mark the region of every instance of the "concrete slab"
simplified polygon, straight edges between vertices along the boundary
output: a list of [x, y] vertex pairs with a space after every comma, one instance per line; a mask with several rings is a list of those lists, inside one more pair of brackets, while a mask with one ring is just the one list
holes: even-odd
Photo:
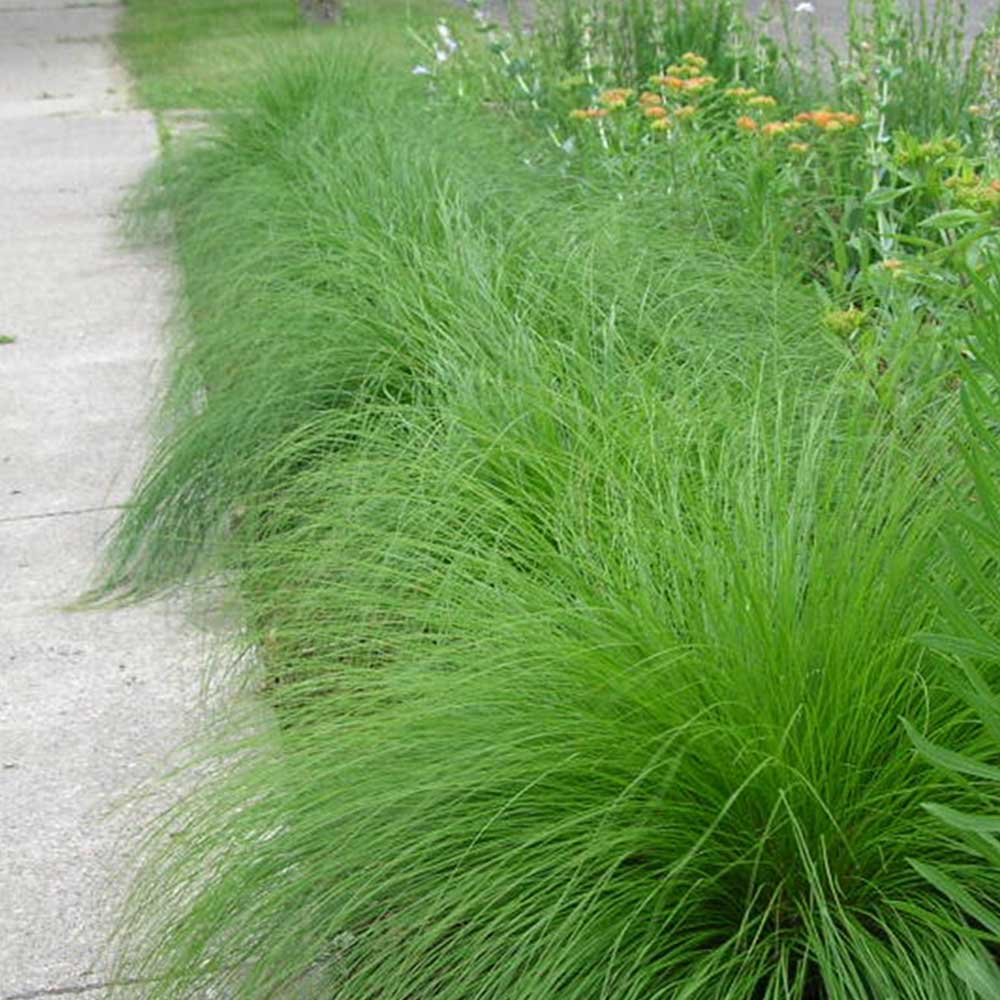
[[[809, 36], [809, 21], [814, 22], [821, 38], [839, 52], [844, 52], [848, 29], [851, 0], [811, 0], [813, 9], [808, 13], [804, 10], [796, 11], [803, 0], [744, 0], [744, 9], [751, 18], [758, 19], [766, 34], [777, 40], [783, 39], [782, 10], [787, 12], [797, 37], [803, 39]], [[516, 6], [520, 21], [529, 26], [535, 18], [538, 7], [536, 0], [485, 0], [484, 5], [491, 19], [502, 25], [509, 24], [509, 7]], [[996, 14], [998, 7], [996, 0], [965, 0], [964, 5], [967, 11], [966, 32], [967, 39], [971, 40], [985, 28]], [[922, 0], [901, 0], [902, 6], [918, 9]], [[928, 9], [934, 10], [934, 0], [927, 0]], [[467, 7], [465, 0], [456, 0], [457, 6]], [[864, 7], [864, 0], [859, 0], [859, 7]]]
[[109, 46], [117, 12], [114, 5], [91, 5], [48, 2], [14, 3], [7, 0], [0, 5], [0, 35], [3, 57], [0, 61], [0, 102], [18, 99], [43, 101], [52, 98], [73, 98], [94, 107], [124, 106], [128, 83], [123, 71], [113, 63]]
[[127, 250], [120, 235], [120, 202], [158, 153], [152, 117], [123, 105], [128, 83], [114, 62], [108, 39], [118, 13], [115, 4], [50, 0], [0, 0], [0, 294], [0, 337], [14, 337], [0, 352], [0, 1000], [60, 995], [110, 996], [108, 940], [123, 894], [139, 832], [163, 802], [139, 794], [164, 769], [172, 751], [197, 726], [202, 640], [176, 608], [168, 605], [83, 614], [59, 610], [90, 582], [103, 538], [126, 498], [149, 445], [145, 431], [164, 353], [159, 333], [169, 312], [170, 270], [158, 255]]
[[[820, 39], [838, 53], [845, 53], [850, 22], [849, 13], [851, 6], [850, 0], [810, 0], [809, 6], [797, 0], [745, 0], [745, 9], [767, 35], [779, 41], [784, 40], [783, 10], [788, 19], [794, 38], [804, 45], [814, 26]], [[985, 29], [998, 12], [997, 0], [966, 0], [965, 37], [968, 44]], [[900, 9], [918, 11], [923, 0], [900, 0]], [[934, 0], [927, 0], [927, 8], [932, 12], [935, 6]], [[861, 1], [858, 9], [865, 9], [865, 4]]]

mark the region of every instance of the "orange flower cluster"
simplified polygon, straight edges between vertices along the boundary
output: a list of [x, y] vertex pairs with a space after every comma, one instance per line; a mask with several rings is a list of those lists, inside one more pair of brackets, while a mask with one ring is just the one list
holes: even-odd
[[[734, 124], [741, 130], [748, 133], [758, 133], [768, 138], [774, 138], [778, 136], [799, 131], [808, 125], [812, 125], [826, 132], [834, 132], [859, 125], [861, 116], [851, 113], [824, 109], [797, 114], [792, 121], [779, 120], [763, 123], [758, 119], [746, 114], [739, 116]], [[775, 107], [777, 103], [773, 97], [758, 94], [751, 88], [739, 88], [728, 89], [725, 93], [741, 98], [750, 98], [745, 102], [754, 107], [768, 108]], [[789, 151], [801, 155], [808, 153], [812, 147], [806, 142], [793, 142], [788, 145]]]
[[768, 137], [773, 137], [795, 129], [794, 124], [786, 121], [777, 121], [764, 124], [761, 129], [762, 134]]
[[716, 77], [705, 75], [690, 77], [683, 77], [668, 73], [669, 74], [650, 76], [649, 82], [672, 90], [697, 93], [718, 82]]
[[851, 113], [825, 110], [801, 113], [795, 116], [795, 122], [802, 124], [811, 124], [825, 131], [831, 132], [857, 126], [861, 120], [859, 115]]
[[750, 87], [738, 86], [727, 88], [724, 92], [726, 96], [741, 99], [746, 99], [754, 97], [757, 93], [756, 88]]
[[687, 52], [682, 55], [679, 63], [668, 66], [662, 75], [655, 75], [650, 78], [649, 82], [654, 85], [660, 86], [671, 90], [697, 93], [718, 82], [715, 77], [704, 75], [704, 70], [707, 64], [707, 58], [693, 52]]
[[627, 88], [614, 88], [604, 91], [598, 98], [600, 104], [609, 109], [613, 110], [624, 108], [635, 91]]
[[582, 120], [593, 119], [606, 117], [609, 113], [606, 108], [592, 108], [575, 109], [569, 112], [571, 118]]
[[[652, 91], [644, 91], [639, 98], [645, 116], [651, 120], [651, 128], [661, 132], [673, 127], [675, 123], [686, 121], [696, 114], [698, 95], [718, 82], [717, 78], [704, 73], [708, 60], [695, 52], [686, 52], [677, 63], [669, 65], [664, 72], [650, 77], [648, 83], [665, 91], [666, 95]], [[676, 96], [693, 102], [673, 107], [672, 99]]]
[[665, 75], [684, 78], [693, 78], [699, 76], [707, 64], [707, 58], [693, 52], [687, 52], [682, 55], [679, 63], [668, 66], [665, 71]]

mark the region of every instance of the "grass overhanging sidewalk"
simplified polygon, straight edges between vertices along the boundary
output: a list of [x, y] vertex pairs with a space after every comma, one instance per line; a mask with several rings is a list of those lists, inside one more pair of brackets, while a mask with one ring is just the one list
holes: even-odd
[[[226, 104], [214, 140], [172, 147], [136, 209], [149, 220], [168, 212], [184, 287], [162, 442], [112, 543], [101, 596], [133, 598], [221, 576], [242, 606], [249, 710], [232, 705], [202, 753], [217, 765], [158, 832], [123, 928], [123, 972], [149, 980], [148, 997], [349, 997], [353, 1000], [595, 1000], [960, 1000], [989, 995], [1000, 883], [993, 818], [1000, 812], [1000, 747], [989, 694], [998, 611], [989, 540], [996, 537], [992, 382], [966, 365], [965, 414], [951, 374], [875, 329], [915, 331], [914, 312], [894, 313], [900, 283], [863, 285], [835, 316], [866, 315], [845, 336], [830, 321], [834, 281], [816, 289], [813, 250], [786, 241], [777, 197], [761, 197], [754, 226], [723, 225], [753, 146], [717, 153], [711, 135], [665, 170], [660, 146], [614, 149], [613, 118], [591, 152], [571, 158], [553, 142], [541, 97], [521, 116], [478, 101], [488, 72], [426, 82], [403, 41], [373, 57], [361, 43], [414, 29], [439, 42], [431, 8], [370, 7], [257, 73], [230, 77], [224, 102], [175, 88], [192, 47], [183, 37], [161, 66], [137, 40], [161, 23], [135, 4], [129, 37], [142, 92]], [[974, 271], [931, 308], [930, 329], [952, 324], [974, 341], [982, 371], [1000, 371], [993, 288]]]

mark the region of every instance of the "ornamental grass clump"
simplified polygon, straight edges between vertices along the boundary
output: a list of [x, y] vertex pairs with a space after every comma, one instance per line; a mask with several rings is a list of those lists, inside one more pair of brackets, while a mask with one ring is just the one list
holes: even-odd
[[240, 660], [248, 700], [231, 706], [197, 756], [200, 779], [155, 832], [122, 934], [122, 981], [141, 980], [148, 1000], [218, 996], [377, 1000], [969, 1000], [969, 988], [952, 963], [982, 929], [926, 871], [942, 872], [984, 899], [1000, 896], [1000, 871], [977, 862], [924, 802], [964, 813], [1000, 804], [1000, 789], [974, 788], [914, 751], [910, 735], [1000, 764], [936, 650], [911, 640], [937, 622], [936, 594], [921, 581], [956, 576], [937, 540], [951, 501], [969, 486], [953, 444], [953, 401], [906, 395], [888, 412], [874, 388], [854, 376], [840, 339], [825, 330], [815, 297], [766, 253], [749, 256], [684, 228], [682, 212], [627, 187], [612, 195], [586, 172], [569, 179], [541, 155], [507, 172], [505, 131], [480, 117], [421, 115], [345, 48], [333, 59], [305, 60], [278, 73], [214, 144], [184, 153], [162, 177], [177, 227], [190, 331], [181, 345], [165, 440], [122, 527], [107, 589], [135, 596], [183, 579], [192, 569], [223, 570], [240, 603], [254, 656]]
[[[665, 328], [651, 287], [675, 298], [680, 270], [704, 293], [705, 306], [684, 306], [692, 324], [712, 324], [727, 343], [738, 327], [733, 310], [743, 302], [756, 314], [780, 297], [789, 342], [814, 321], [811, 297], [773, 278], [774, 261], [737, 266], [732, 252], [714, 252], [708, 239], [690, 239], [678, 228], [690, 206], [651, 202], [645, 190], [609, 192], [599, 176], [566, 177], [543, 155], [525, 165], [523, 134], [516, 139], [464, 107], [413, 109], [420, 81], [387, 81], [382, 70], [337, 52], [308, 56], [276, 73], [247, 98], [249, 110], [229, 115], [215, 139], [173, 152], [138, 203], [144, 220], [169, 210], [184, 283], [171, 379], [163, 410], [161, 443], [115, 535], [104, 582], [95, 595], [139, 597], [198, 575], [240, 566], [255, 503], [266, 503], [286, 473], [279, 444], [334, 411], [355, 412], [418, 400], [433, 407], [442, 357], [459, 366], [502, 354], [526, 325], [555, 340], [578, 339], [594, 314], [613, 316], [640, 355]], [[831, 347], [802, 341], [804, 353], [835, 357]], [[748, 295], [748, 288], [762, 280], [767, 294]], [[735, 265], [733, 281], [715, 277]]]
[[929, 647], [951, 659], [950, 684], [973, 711], [983, 740], [979, 747], [957, 740], [942, 744], [929, 739], [912, 725], [907, 725], [915, 747], [930, 763], [982, 794], [976, 803], [971, 796], [968, 811], [960, 811], [941, 801], [930, 800], [924, 806], [967, 850], [972, 863], [957, 871], [948, 871], [914, 858], [914, 868], [945, 893], [985, 932], [984, 939], [956, 954], [954, 968], [981, 1000], [1000, 995], [1000, 969], [996, 960], [996, 942], [1000, 937], [1000, 908], [997, 895], [984, 895], [975, 874], [981, 867], [1000, 872], [1000, 811], [996, 801], [1000, 778], [995, 756], [1000, 746], [1000, 642], [994, 622], [1000, 603], [993, 571], [1000, 548], [1000, 488], [996, 482], [1000, 450], [995, 433], [1000, 412], [996, 390], [1000, 373], [1000, 300], [995, 283], [970, 275], [970, 285], [980, 308], [976, 311], [974, 356], [970, 354], [963, 369], [963, 409], [967, 420], [962, 449], [975, 486], [965, 503], [956, 503], [947, 527], [946, 543], [959, 578], [937, 592], [944, 615], [944, 629], [922, 636]]
[[[457, 322], [452, 306], [457, 299], [487, 311], [475, 329], [490, 348], [492, 295], [515, 294], [519, 272], [532, 258], [526, 247], [545, 253], [533, 227], [516, 220], [510, 204], [532, 205], [539, 228], [552, 235], [556, 228], [544, 224], [552, 194], [528, 171], [496, 171], [495, 163], [515, 154], [483, 125], [471, 129], [461, 108], [446, 117], [414, 115], [407, 82], [388, 84], [379, 66], [328, 51], [308, 54], [258, 84], [246, 99], [251, 111], [228, 114], [216, 136], [171, 154], [137, 199], [138, 221], [149, 229], [168, 211], [183, 283], [172, 369], [161, 420], [161, 441], [111, 545], [105, 579], [92, 597], [138, 597], [241, 560], [241, 529], [254, 503], [276, 487], [271, 456], [278, 441], [329, 412], [419, 397], [431, 377], [421, 344], [453, 338], [455, 357], [475, 348], [468, 323]], [[567, 216], [578, 196], [568, 189]]]
[[913, 858], [971, 880], [986, 898], [1000, 892], [1000, 872], [976, 864], [921, 803], [935, 800], [960, 811], [983, 797], [913, 753], [901, 716], [935, 744], [954, 740], [998, 760], [942, 679], [938, 659], [908, 638], [934, 620], [933, 596], [915, 583], [941, 568], [935, 536], [955, 473], [934, 418], [906, 428], [873, 419], [841, 388], [802, 391], [775, 350], [736, 373], [688, 365], [675, 377], [659, 358], [611, 372], [597, 358], [543, 343], [467, 373], [438, 418], [422, 407], [398, 416], [411, 433], [368, 429], [354, 458], [338, 452], [289, 481], [283, 506], [298, 527], [259, 549], [254, 571], [286, 606], [271, 647], [288, 670], [271, 694], [276, 720], [237, 730], [226, 770], [169, 823], [182, 833], [149, 871], [132, 935], [151, 946], [132, 973], [153, 978], [149, 997], [192, 997], [208, 985], [244, 996], [507, 998], [968, 998], [950, 963], [970, 933], [958, 908], [910, 864]]

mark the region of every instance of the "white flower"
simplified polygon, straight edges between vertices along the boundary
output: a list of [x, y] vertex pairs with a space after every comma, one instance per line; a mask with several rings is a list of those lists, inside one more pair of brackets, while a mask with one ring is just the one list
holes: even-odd
[[420, 76], [427, 75], [432, 75], [432, 70], [423, 64], [419, 64], [414, 66], [411, 71], [412, 75], [416, 75]]
[[815, 7], [813, 3], [809, 2], [809, 0], [804, 0], [795, 6], [794, 11], [796, 13], [804, 13], [811, 14], [815, 13]]
[[435, 45], [434, 51], [436, 60], [440, 63], [446, 62], [450, 56], [450, 52]]
[[437, 32], [442, 42], [449, 54], [454, 53], [459, 47], [457, 42], [453, 37], [447, 24], [442, 21], [437, 24]]

